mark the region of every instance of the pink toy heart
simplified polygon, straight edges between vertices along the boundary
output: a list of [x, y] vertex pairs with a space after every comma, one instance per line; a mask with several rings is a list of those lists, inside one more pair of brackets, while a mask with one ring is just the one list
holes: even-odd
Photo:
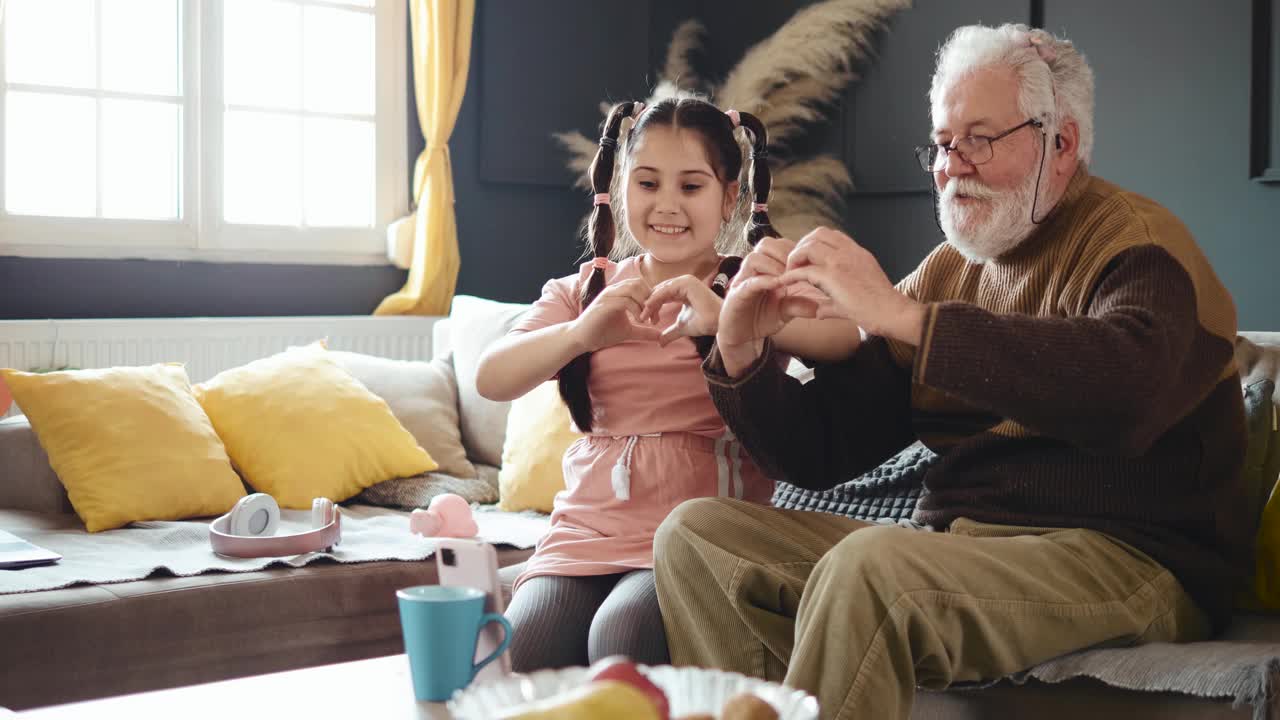
[[432, 499], [427, 509], [416, 509], [410, 514], [410, 531], [426, 537], [474, 537], [478, 532], [478, 527], [472, 515], [472, 511], [468, 502], [458, 495], [446, 493], [437, 496]]

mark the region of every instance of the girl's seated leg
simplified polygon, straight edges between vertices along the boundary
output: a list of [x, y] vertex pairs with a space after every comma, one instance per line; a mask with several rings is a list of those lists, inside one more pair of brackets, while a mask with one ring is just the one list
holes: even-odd
[[670, 664], [665, 631], [657, 597], [653, 570], [636, 570], [623, 575], [603, 602], [591, 623], [588, 644], [588, 661], [593, 662], [611, 655], [626, 655], [636, 662], [651, 665]]
[[599, 576], [536, 576], [525, 581], [516, 592], [505, 614], [514, 629], [510, 648], [513, 671], [523, 673], [546, 668], [557, 668], [588, 665], [588, 639], [593, 617], [622, 575], [614, 574]]

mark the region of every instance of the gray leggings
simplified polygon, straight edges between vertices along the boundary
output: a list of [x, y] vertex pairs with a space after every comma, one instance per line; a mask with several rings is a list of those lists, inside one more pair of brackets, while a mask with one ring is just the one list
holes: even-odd
[[515, 594], [505, 614], [514, 629], [511, 651], [512, 668], [516, 672], [529, 672], [537, 669], [587, 665], [604, 657], [617, 654], [628, 656], [636, 662], [650, 665], [669, 664], [667, 643], [657, 598], [653, 570], [635, 570], [627, 573], [595, 576], [536, 576], [524, 582]]

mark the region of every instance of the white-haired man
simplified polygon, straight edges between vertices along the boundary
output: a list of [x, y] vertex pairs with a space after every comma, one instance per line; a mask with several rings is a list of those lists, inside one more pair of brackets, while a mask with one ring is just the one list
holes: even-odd
[[[1091, 176], [1093, 81], [1087, 62], [1069, 42], [1024, 26], [962, 27], [941, 48], [930, 94], [934, 135], [917, 156], [935, 181], [944, 242], [895, 288], [868, 252], [840, 232], [821, 228], [798, 242], [770, 238], [749, 255], [721, 310], [716, 347], [704, 366], [713, 397], [728, 424], [759, 464], [778, 478], [812, 489], [832, 488], [920, 439], [941, 456], [927, 473], [913, 528], [868, 524], [840, 516], [776, 509], [725, 499], [694, 500], [679, 507], [659, 529], [656, 552], [658, 589], [673, 662], [728, 668], [814, 691], [826, 718], [908, 718], [915, 688], [999, 678], [1075, 649], [1101, 644], [1200, 639], [1225, 622], [1254, 530], [1242, 513], [1243, 409], [1233, 362], [1235, 306], [1184, 226], [1160, 205]], [[816, 366], [814, 379], [803, 385], [778, 369], [769, 338], [784, 322], [786, 287], [807, 281], [828, 296], [818, 312], [852, 318], [868, 336], [849, 360]]]

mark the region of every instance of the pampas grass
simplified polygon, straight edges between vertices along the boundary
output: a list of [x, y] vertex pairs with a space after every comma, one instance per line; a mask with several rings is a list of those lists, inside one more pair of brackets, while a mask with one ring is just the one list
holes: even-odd
[[785, 146], [805, 124], [819, 119], [854, 78], [852, 65], [869, 54], [873, 35], [894, 12], [909, 6], [910, 0], [826, 0], [800, 10], [774, 34], [751, 48], [712, 95], [719, 105], [748, 110], [761, 119], [769, 130], [771, 146]]
[[699, 88], [701, 80], [692, 65], [692, 55], [700, 48], [703, 36], [706, 32], [706, 28], [700, 21], [690, 19], [680, 24], [674, 33], [668, 51], [662, 77], [672, 83], [675, 87], [693, 90]]
[[[701, 96], [726, 109], [733, 108], [757, 115], [768, 129], [773, 183], [769, 202], [772, 224], [788, 238], [798, 239], [820, 225], [841, 226], [845, 194], [854, 188], [845, 163], [829, 154], [805, 158], [788, 156], [791, 144], [806, 130], [823, 121], [847, 86], [858, 78], [853, 68], [871, 53], [873, 36], [894, 12], [910, 7], [910, 0], [824, 0], [800, 10], [771, 36], [751, 47], [719, 85], [706, 82], [694, 69], [693, 58], [700, 48], [706, 29], [698, 20], [685, 20], [674, 32], [658, 84], [646, 102], [650, 105], [669, 97]], [[597, 151], [596, 140], [576, 131], [553, 134], [569, 153], [567, 165], [579, 177], [574, 185], [589, 191], [591, 186], [587, 171]], [[744, 252], [738, 239], [748, 215], [744, 201], [721, 241], [721, 252]], [[627, 231], [621, 203], [614, 206], [618, 237], [614, 257], [635, 253], [639, 249]], [[611, 193], [620, 198], [619, 173], [615, 173]], [[626, 120], [619, 141], [625, 143], [631, 122]], [[602, 103], [602, 114], [607, 114], [610, 104]]]

